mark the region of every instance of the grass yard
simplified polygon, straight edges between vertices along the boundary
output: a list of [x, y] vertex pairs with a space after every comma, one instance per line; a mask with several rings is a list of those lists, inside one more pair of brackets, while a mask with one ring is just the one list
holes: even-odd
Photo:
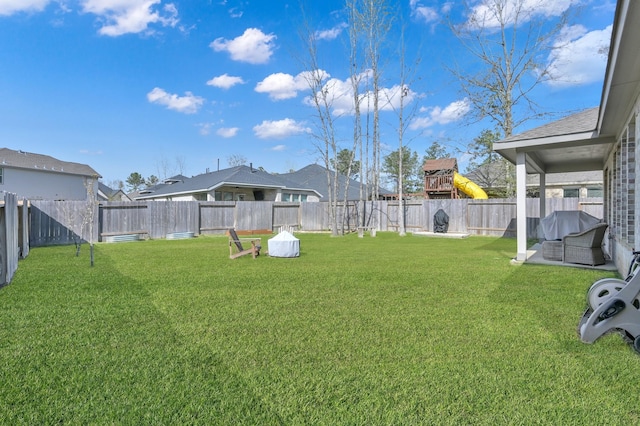
[[456, 240], [379, 233], [376, 238], [336, 237], [301, 233], [301, 257], [292, 259], [262, 257], [228, 260], [227, 238], [218, 237], [96, 245], [95, 266], [90, 268], [88, 245], [76, 259], [74, 247], [35, 248], [21, 264], [12, 283], [0, 290], [0, 424], [235, 424], [262, 425], [559, 424], [640, 424], [640, 357], [616, 335], [608, 335], [591, 346], [579, 342], [575, 327], [584, 309], [586, 290], [597, 279], [612, 274], [581, 269], [509, 264], [516, 250], [516, 240], [481, 237]]

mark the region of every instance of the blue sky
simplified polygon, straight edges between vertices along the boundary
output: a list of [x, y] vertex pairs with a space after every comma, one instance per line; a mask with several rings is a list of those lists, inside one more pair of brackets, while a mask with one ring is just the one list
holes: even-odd
[[[132, 172], [164, 178], [181, 171], [188, 176], [227, 167], [230, 156], [243, 156], [256, 167], [279, 173], [321, 162], [313, 136], [315, 110], [307, 104], [308, 91], [301, 74], [308, 59], [298, 34], [306, 22], [318, 33], [320, 65], [337, 90], [348, 82], [344, 4], [341, 0], [308, 1], [303, 19], [299, 1], [263, 0], [0, 0], [0, 138], [4, 147], [54, 156], [61, 160], [88, 164], [101, 174], [105, 183], [126, 179]], [[463, 171], [466, 159], [460, 151], [483, 129], [494, 127], [488, 122], [469, 124], [469, 106], [446, 66], [455, 63], [473, 66], [443, 21], [447, 12], [463, 21], [458, 2], [427, 0], [398, 0], [406, 30], [408, 60], [421, 59], [410, 82], [414, 111], [406, 138], [407, 145], [421, 156], [434, 140], [446, 145], [457, 157]], [[561, 35], [555, 55], [547, 58], [559, 78], [554, 84], [543, 84], [532, 95], [545, 111], [561, 114], [599, 105], [606, 62], [601, 47], [609, 41], [615, 5], [614, 0], [526, 0], [537, 3], [537, 10], [551, 21], [556, 14], [571, 7], [580, 11]], [[398, 148], [393, 110], [381, 112], [383, 155]], [[382, 88], [390, 93], [398, 84], [396, 51], [392, 45], [384, 56]], [[351, 119], [349, 102], [334, 104], [341, 144], [350, 149]], [[530, 122], [516, 131], [522, 131], [540, 123]], [[473, 0], [470, 4], [481, 8], [483, 0]]]

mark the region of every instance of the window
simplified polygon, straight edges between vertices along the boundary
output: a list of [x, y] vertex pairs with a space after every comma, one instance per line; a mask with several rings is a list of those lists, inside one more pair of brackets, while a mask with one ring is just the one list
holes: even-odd
[[214, 195], [215, 201], [233, 201], [234, 199], [234, 194], [231, 192], [227, 192], [215, 191]]
[[579, 196], [579, 188], [564, 188], [563, 198], [578, 198]]
[[601, 187], [587, 187], [587, 197], [603, 197], [604, 193], [603, 188]]
[[0, 184], [3, 184], [4, 183], [3, 174], [4, 174], [3, 172], [3, 168], [0, 168]]

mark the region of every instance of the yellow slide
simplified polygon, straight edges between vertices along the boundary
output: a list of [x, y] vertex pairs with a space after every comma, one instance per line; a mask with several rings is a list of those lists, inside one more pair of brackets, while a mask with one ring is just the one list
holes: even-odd
[[469, 196], [474, 199], [488, 199], [486, 192], [479, 186], [475, 183], [459, 174], [456, 172], [454, 172], [454, 186]]

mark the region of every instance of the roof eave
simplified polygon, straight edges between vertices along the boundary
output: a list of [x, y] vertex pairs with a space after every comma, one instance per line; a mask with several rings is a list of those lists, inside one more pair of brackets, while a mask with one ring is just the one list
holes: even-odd
[[640, 26], [636, 25], [640, 18], [640, 7], [637, 1], [625, 0], [619, 0], [613, 25], [612, 34], [600, 105], [600, 110], [597, 123], [597, 129], [601, 135], [615, 135], [623, 126], [631, 111], [640, 86], [640, 63], [637, 59], [637, 52], [640, 45]]

